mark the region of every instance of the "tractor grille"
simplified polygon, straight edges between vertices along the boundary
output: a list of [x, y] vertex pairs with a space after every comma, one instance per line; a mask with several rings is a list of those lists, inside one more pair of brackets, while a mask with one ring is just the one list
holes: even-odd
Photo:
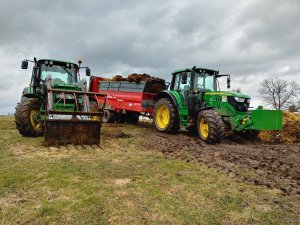
[[229, 96], [227, 97], [228, 103], [232, 105], [236, 111], [243, 112], [247, 112], [249, 107], [249, 103], [247, 103], [247, 99], [246, 98], [244, 102], [240, 102], [236, 101], [234, 97], [233, 96]]

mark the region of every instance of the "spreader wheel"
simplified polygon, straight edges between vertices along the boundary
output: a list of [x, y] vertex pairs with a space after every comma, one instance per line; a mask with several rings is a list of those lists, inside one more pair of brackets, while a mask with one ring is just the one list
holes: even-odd
[[116, 120], [116, 113], [114, 111], [108, 110], [104, 110], [102, 118], [102, 122], [105, 123], [114, 123]]
[[126, 122], [132, 124], [137, 124], [139, 121], [139, 113], [134, 112], [130, 112], [130, 111], [126, 113]]

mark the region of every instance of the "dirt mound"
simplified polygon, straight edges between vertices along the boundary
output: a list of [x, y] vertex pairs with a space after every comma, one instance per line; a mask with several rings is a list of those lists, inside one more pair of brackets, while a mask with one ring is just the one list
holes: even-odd
[[144, 73], [145, 74], [141, 74], [133, 73], [134, 74], [130, 74], [126, 77], [121, 76], [123, 75], [114, 75], [112, 79], [110, 80], [115, 81], [123, 81], [134, 82], [138, 83], [142, 81], [145, 81], [150, 78], [153, 79], [158, 80], [156, 79], [161, 80], [165, 81], [164, 80], [156, 77], [150, 76], [151, 75]]
[[126, 81], [126, 78], [125, 78], [120, 75], [115, 75], [115, 77], [114, 75], [112, 79], [108, 79], [106, 80], [119, 81]]
[[261, 131], [260, 135], [259, 136], [261, 140], [265, 142], [280, 143], [300, 143], [300, 115], [298, 114], [293, 113], [289, 112], [283, 112], [283, 129], [280, 131]]
[[128, 75], [128, 78], [127, 78], [129, 82], [135, 82], [140, 83], [138, 82], [144, 81], [149, 78], [151, 78], [151, 76], [147, 74], [137, 74], [136, 73]]

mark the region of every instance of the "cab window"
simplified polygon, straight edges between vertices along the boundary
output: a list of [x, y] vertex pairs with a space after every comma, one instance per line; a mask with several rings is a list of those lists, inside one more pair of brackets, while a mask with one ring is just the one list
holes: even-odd
[[214, 76], [212, 76], [206, 73], [202, 73], [200, 74], [196, 74], [195, 78], [194, 87], [195, 90], [199, 90], [208, 91], [206, 90], [214, 91], [215, 89], [215, 83]]

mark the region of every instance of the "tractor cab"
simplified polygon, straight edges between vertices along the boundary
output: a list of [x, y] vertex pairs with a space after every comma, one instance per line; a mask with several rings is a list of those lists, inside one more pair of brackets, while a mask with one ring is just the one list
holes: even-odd
[[197, 68], [190, 68], [192, 69], [188, 69], [180, 70], [176, 71], [172, 74], [173, 76], [170, 88], [172, 90], [178, 91], [183, 98], [190, 92], [195, 92], [193, 93], [202, 92], [213, 91], [217, 91], [217, 77], [218, 71], [211, 70], [207, 69]]
[[44, 93], [44, 89], [46, 86], [54, 88], [65, 88], [69, 89], [78, 90], [78, 91], [83, 90], [83, 91], [87, 90], [86, 83], [86, 79], [80, 80], [80, 74], [79, 72], [81, 68], [86, 68], [86, 76], [90, 76], [90, 69], [87, 67], [80, 67], [81, 61], [78, 61], [78, 64], [73, 63], [71, 62], [63, 61], [48, 59], [42, 59], [38, 60], [34, 59], [34, 61], [26, 60], [22, 61], [22, 69], [28, 69], [28, 62], [33, 62], [34, 64], [32, 72], [31, 82], [29, 86], [24, 88], [23, 92], [23, 96], [32, 97], [36, 95], [40, 98]]
[[227, 88], [230, 88], [230, 75], [226, 74], [219, 74], [219, 71], [203, 68], [191, 68], [175, 71], [173, 74], [173, 78], [171, 84], [170, 90], [173, 90], [179, 93], [183, 106], [188, 107], [188, 113], [189, 117], [193, 117], [195, 113], [196, 114], [202, 109], [208, 107], [213, 107], [217, 109], [222, 115], [228, 115], [229, 111], [232, 111], [232, 115], [233, 114], [237, 113], [234, 111], [247, 113], [250, 102], [250, 97], [247, 95], [226, 91], [220, 91], [220, 82], [222, 81], [221, 77], [227, 77]]
[[41, 80], [45, 81], [50, 75], [52, 79], [57, 81], [58, 82], [68, 84], [73, 84], [78, 82], [78, 78], [77, 76], [79, 69], [78, 65], [73, 63], [56, 61], [48, 60], [39, 60], [37, 63], [38, 66], [37, 75]]

